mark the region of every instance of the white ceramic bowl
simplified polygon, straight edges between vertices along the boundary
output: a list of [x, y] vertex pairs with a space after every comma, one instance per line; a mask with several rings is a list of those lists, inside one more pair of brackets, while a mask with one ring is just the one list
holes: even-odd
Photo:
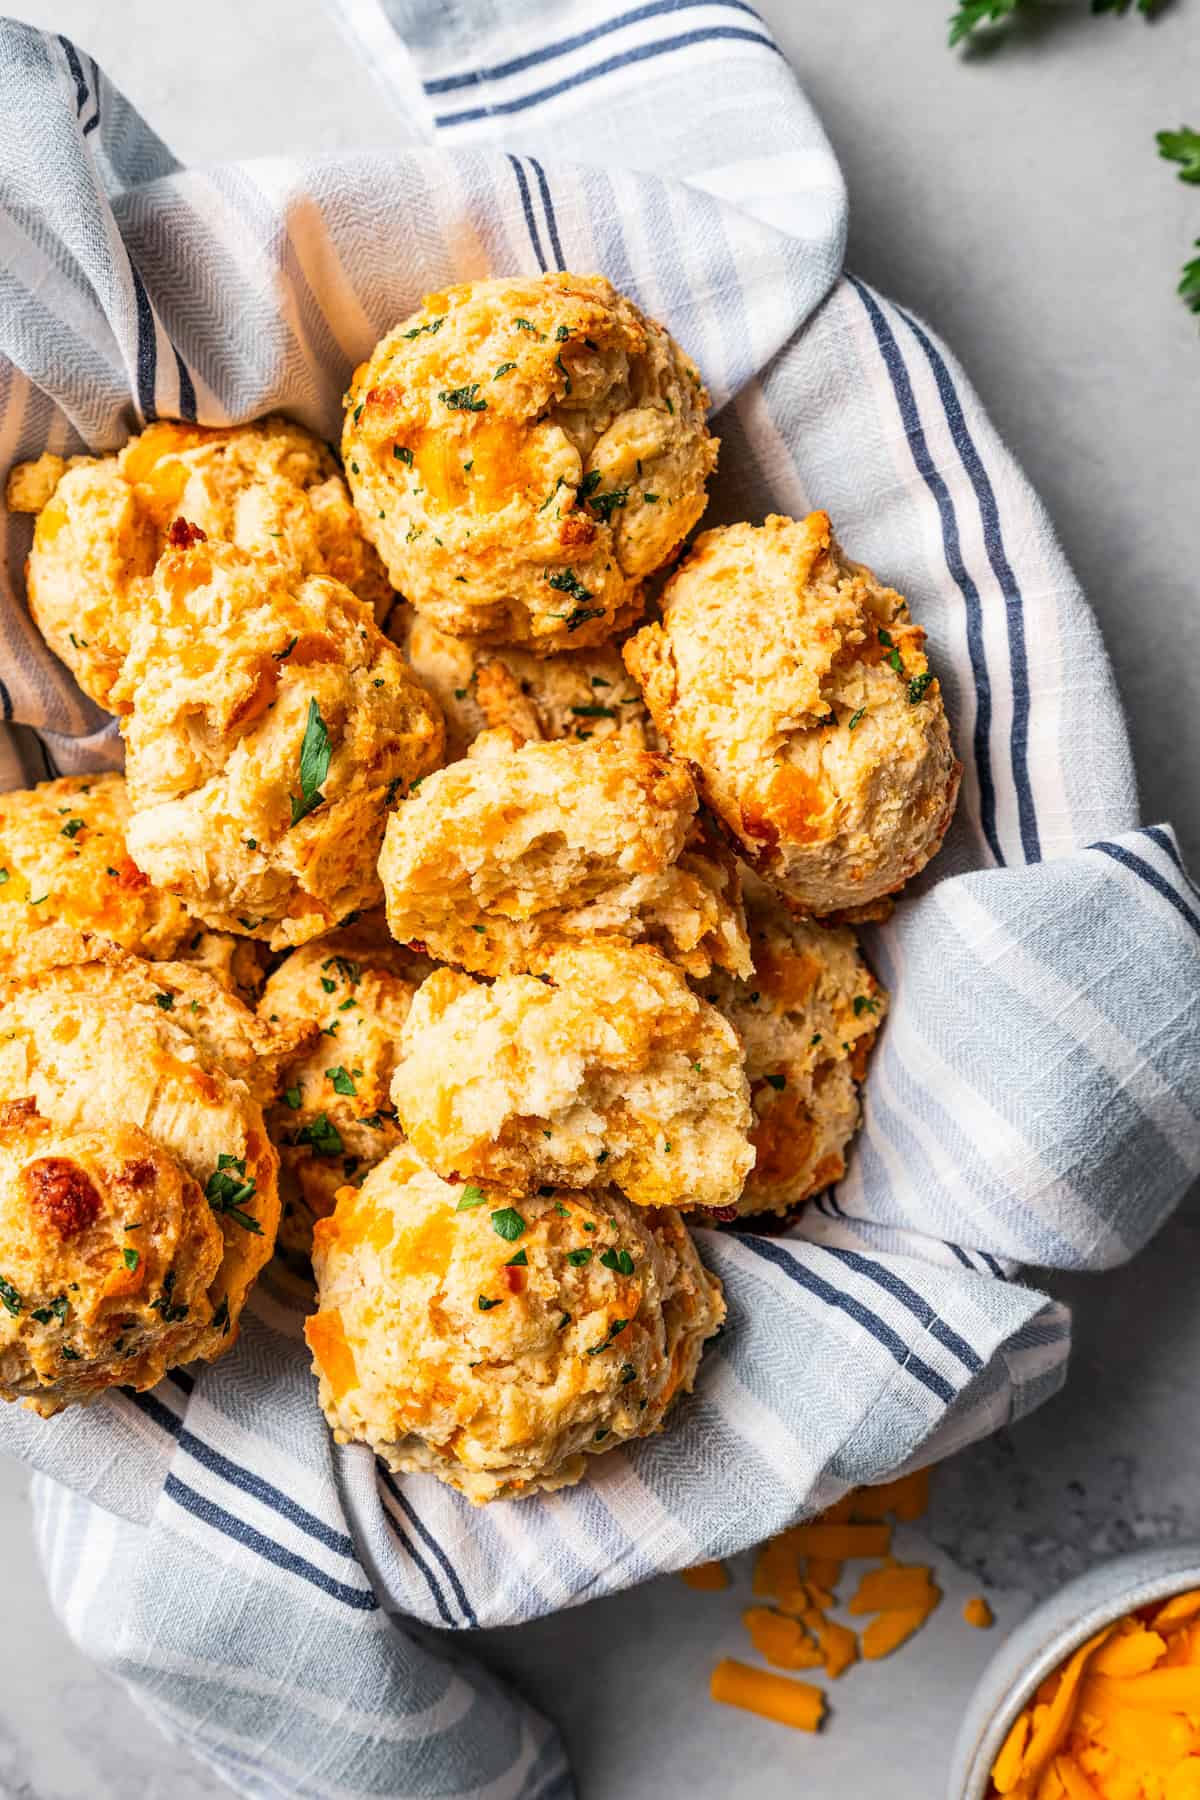
[[971, 1698], [953, 1754], [946, 1800], [984, 1800], [989, 1792], [991, 1767], [1018, 1713], [1028, 1704], [1040, 1683], [1092, 1634], [1121, 1615], [1200, 1585], [1200, 1544], [1184, 1544], [1163, 1549], [1132, 1552], [1099, 1566], [1076, 1578], [1039, 1605], [1000, 1647]]

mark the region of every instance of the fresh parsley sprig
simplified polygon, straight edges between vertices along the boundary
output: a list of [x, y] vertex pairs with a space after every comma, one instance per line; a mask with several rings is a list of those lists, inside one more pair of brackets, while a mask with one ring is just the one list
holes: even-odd
[[[959, 0], [958, 9], [948, 22], [950, 47], [954, 48], [970, 41], [980, 28], [1003, 25], [1019, 16], [1044, 15], [1047, 9], [1040, 0]], [[1089, 0], [1092, 15], [1128, 13], [1132, 4], [1137, 13], [1148, 20], [1162, 10], [1167, 0]]]
[[[1191, 185], [1200, 185], [1200, 133], [1188, 126], [1182, 126], [1177, 130], [1164, 130], [1155, 134], [1160, 156], [1179, 165], [1177, 178]], [[1193, 257], [1184, 266], [1177, 290], [1179, 296], [1193, 313], [1200, 313], [1200, 257]], [[1195, 247], [1200, 251], [1200, 239], [1196, 239]]]
[[261, 1235], [262, 1230], [260, 1222], [242, 1210], [244, 1203], [254, 1197], [256, 1189], [256, 1178], [246, 1176], [246, 1160], [222, 1152], [218, 1158], [218, 1168], [210, 1175], [205, 1191], [205, 1196], [214, 1212], [228, 1217], [248, 1232]]
[[315, 699], [310, 699], [304, 735], [301, 746], [299, 765], [300, 796], [290, 795], [293, 828], [325, 801], [322, 786], [328, 775], [331, 757], [331, 748], [327, 729]]

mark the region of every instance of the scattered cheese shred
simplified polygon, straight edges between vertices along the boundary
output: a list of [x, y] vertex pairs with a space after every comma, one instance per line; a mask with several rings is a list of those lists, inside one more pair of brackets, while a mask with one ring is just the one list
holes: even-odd
[[824, 1712], [824, 1694], [818, 1686], [759, 1670], [734, 1659], [724, 1658], [715, 1666], [711, 1677], [710, 1690], [713, 1701], [740, 1708], [793, 1728], [814, 1732], [819, 1728]]
[[837, 1621], [821, 1620], [816, 1627], [817, 1639], [823, 1658], [826, 1672], [831, 1679], [836, 1679], [858, 1660], [859, 1646], [855, 1632]]
[[763, 1607], [753, 1607], [743, 1613], [743, 1623], [750, 1635], [755, 1650], [774, 1666], [794, 1670], [820, 1668], [823, 1662], [821, 1648], [797, 1620]]
[[890, 1654], [914, 1634], [926, 1620], [932, 1608], [921, 1605], [879, 1612], [869, 1623], [862, 1634], [862, 1654], [866, 1660], [878, 1660]]
[[847, 1608], [853, 1617], [889, 1610], [920, 1608], [938, 1593], [931, 1581], [931, 1572], [927, 1566], [891, 1564], [865, 1572]]
[[963, 1609], [963, 1618], [968, 1625], [978, 1629], [988, 1629], [994, 1624], [994, 1614], [985, 1597], [977, 1595], [969, 1598], [965, 1603]]
[[719, 1561], [712, 1561], [682, 1571], [682, 1578], [685, 1584], [694, 1590], [711, 1592], [723, 1590], [730, 1585], [730, 1577], [723, 1563]]
[[1119, 1621], [1088, 1641], [1039, 1687], [1037, 1695], [1014, 1723], [992, 1769], [992, 1794], [1008, 1800], [1200, 1800], [1200, 1591], [1193, 1591]]
[[789, 1535], [802, 1555], [843, 1560], [859, 1557], [883, 1557], [890, 1552], [891, 1528], [885, 1524], [817, 1523], [795, 1527]]
[[[887, 1656], [923, 1624], [942, 1598], [927, 1566], [902, 1564], [891, 1557], [892, 1519], [914, 1520], [924, 1512], [928, 1495], [928, 1473], [924, 1471], [875, 1488], [851, 1491], [811, 1523], [794, 1526], [760, 1547], [754, 1563], [752, 1589], [759, 1602], [743, 1611], [743, 1623], [756, 1653], [778, 1670], [821, 1669], [830, 1680], [838, 1679], [859, 1660]], [[824, 1697], [820, 1689], [726, 1658], [713, 1673], [712, 1698], [813, 1731], [821, 1723]], [[880, 1565], [863, 1573], [848, 1607], [851, 1615], [871, 1617], [860, 1639], [854, 1628], [831, 1617], [846, 1562], [858, 1558], [880, 1559]], [[684, 1574], [688, 1584], [705, 1590], [725, 1587], [729, 1577], [722, 1564], [708, 1564]], [[1066, 1790], [1052, 1766], [1046, 1778], [1055, 1782], [1055, 1793], [1020, 1795], [1017, 1800], [1062, 1800]], [[1016, 1755], [1013, 1780], [1020, 1778], [1020, 1757], [1031, 1725], [1025, 1720]], [[991, 1613], [981, 1596], [978, 1603], [991, 1624]]]

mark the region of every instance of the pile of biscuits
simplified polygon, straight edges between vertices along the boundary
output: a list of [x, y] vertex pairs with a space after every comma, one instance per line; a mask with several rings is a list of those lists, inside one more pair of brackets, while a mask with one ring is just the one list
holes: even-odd
[[717, 456], [700, 373], [668, 333], [598, 275], [479, 281], [436, 294], [381, 341], [350, 383], [341, 456], [283, 417], [226, 429], [159, 421], [106, 457], [41, 457], [9, 473], [9, 508], [37, 515], [26, 573], [31, 617], [86, 694], [118, 716], [126, 773], [66, 777], [0, 796], [0, 1394], [47, 1414], [231, 1349], [247, 1293], [271, 1254], [312, 1260], [318, 1304], [306, 1327], [325, 1414], [339, 1442], [366, 1442], [396, 1471], [427, 1471], [480, 1502], [574, 1483], [591, 1455], [658, 1429], [725, 1312], [688, 1227], [788, 1212], [843, 1174], [868, 1053], [887, 1004], [853, 933], [938, 851], [960, 778], [938, 686], [903, 598], [842, 554], [824, 514], [716, 528], [692, 540]]

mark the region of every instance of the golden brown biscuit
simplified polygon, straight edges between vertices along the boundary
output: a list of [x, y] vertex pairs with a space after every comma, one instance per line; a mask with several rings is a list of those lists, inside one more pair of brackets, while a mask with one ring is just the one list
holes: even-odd
[[9, 509], [39, 514], [26, 572], [29, 610], [49, 645], [74, 674], [84, 692], [105, 707], [143, 604], [144, 589], [177, 517], [186, 517], [212, 538], [231, 542], [276, 562], [292, 578], [325, 574], [346, 584], [383, 619], [394, 597], [379, 559], [364, 537], [336, 461], [326, 445], [290, 420], [274, 416], [249, 425], [217, 429], [165, 421], [152, 424], [114, 456], [63, 459], [48, 454], [11, 470], [6, 494]]
[[757, 1155], [734, 1215], [786, 1211], [839, 1180], [845, 1171], [845, 1150], [860, 1121], [859, 1085], [865, 1077], [867, 1057], [887, 1007], [887, 994], [864, 963], [855, 935], [849, 927], [823, 925], [794, 917], [765, 884], [748, 874], [744, 898], [754, 961], [754, 975], [742, 981], [716, 971], [703, 985], [703, 991], [733, 1025], [742, 1039], [755, 1119], [751, 1140]]
[[364, 604], [338, 582], [315, 577], [293, 582], [278, 568], [225, 544], [202, 541], [185, 525], [156, 567], [147, 610], [134, 629], [130, 651], [111, 697], [123, 711], [127, 781], [134, 812], [126, 832], [132, 857], [156, 885], [179, 896], [193, 915], [215, 929], [259, 937], [276, 949], [303, 942], [380, 897], [375, 865], [389, 806], [397, 794], [437, 764], [444, 732], [436, 704], [414, 680], [397, 648], [379, 632]]
[[152, 1386], [174, 1362], [219, 1356], [232, 1342], [245, 1296], [273, 1246], [279, 1213], [276, 1157], [267, 1136], [259, 1097], [268, 1091], [279, 1055], [288, 1052], [212, 976], [180, 964], [148, 964], [111, 945], [62, 931], [40, 933], [29, 955], [6, 962], [0, 986], [0, 1397], [23, 1397], [44, 1416], [116, 1385]]
[[902, 887], [938, 850], [953, 812], [961, 770], [953, 752], [939, 686], [922, 653], [924, 632], [911, 623], [904, 599], [843, 556], [824, 512], [798, 522], [772, 515], [761, 528], [741, 524], [705, 533], [663, 591], [663, 623], [646, 626], [624, 648], [663, 740], [694, 768], [706, 798], [737, 840], [747, 860], [804, 912], [820, 915], [862, 906]]
[[418, 679], [439, 701], [447, 725], [447, 762], [460, 758], [484, 729], [510, 728], [526, 742], [566, 738], [599, 741], [619, 733], [638, 747], [658, 748], [656, 735], [637, 685], [628, 674], [615, 644], [543, 656], [506, 646], [488, 646], [440, 631], [427, 616], [404, 606], [389, 621], [389, 630], [400, 642]]
[[173, 955], [197, 927], [176, 898], [153, 887], [129, 856], [125, 836], [131, 808], [121, 774], [59, 777], [30, 789], [0, 793], [0, 956], [12, 953], [34, 934], [54, 925], [94, 931], [150, 959]]
[[692, 1389], [704, 1342], [717, 1331], [725, 1314], [719, 1283], [704, 1268], [677, 1212], [636, 1211], [610, 1190], [580, 1195], [563, 1189], [511, 1195], [448, 1185], [402, 1146], [372, 1171], [362, 1189], [342, 1189], [334, 1216], [316, 1226], [314, 1254], [321, 1308], [305, 1325], [320, 1383], [320, 1402], [339, 1442], [367, 1442], [396, 1472], [433, 1474], [477, 1503], [561, 1488], [582, 1479], [589, 1456], [657, 1431], [674, 1396]]
[[474, 282], [426, 297], [422, 310], [396, 326], [355, 374], [348, 397], [342, 456], [364, 528], [404, 596], [447, 632], [546, 651], [600, 644], [641, 613], [640, 582], [670, 558], [705, 508], [705, 483], [718, 451], [704, 424], [708, 397], [694, 365], [667, 333], [601, 277], [555, 274]]
[[614, 737], [596, 745], [561, 742], [520, 745], [512, 733], [488, 732], [476, 739], [470, 757], [432, 775], [391, 815], [379, 864], [392, 934], [440, 959], [487, 975], [528, 968], [549, 941], [599, 936], [657, 943], [685, 970], [702, 977], [713, 965], [748, 971], [750, 964], [735, 873], [695, 836], [696, 793], [685, 766]]
[[379, 944], [356, 927], [330, 935], [292, 952], [269, 979], [259, 1005], [260, 1016], [272, 1024], [306, 1028], [313, 1034], [303, 1051], [283, 1068], [280, 1096], [267, 1113], [267, 1127], [280, 1154], [283, 1209], [279, 1238], [282, 1247], [302, 1257], [310, 1253], [314, 1221], [332, 1213], [337, 1190], [352, 1180], [359, 1181], [403, 1139], [390, 1098], [390, 1084], [399, 1055], [400, 1036], [414, 993], [431, 966], [393, 943]]
[[640, 1206], [724, 1207], [736, 1203], [754, 1159], [748, 1087], [737, 1033], [661, 954], [647, 947], [595, 942], [555, 948], [541, 960], [538, 973], [499, 977], [491, 986], [451, 969], [437, 969], [416, 993], [405, 1027], [391, 1094], [403, 1129], [416, 1151], [441, 1175], [532, 1190], [545, 1181], [580, 1188], [612, 1183]]

